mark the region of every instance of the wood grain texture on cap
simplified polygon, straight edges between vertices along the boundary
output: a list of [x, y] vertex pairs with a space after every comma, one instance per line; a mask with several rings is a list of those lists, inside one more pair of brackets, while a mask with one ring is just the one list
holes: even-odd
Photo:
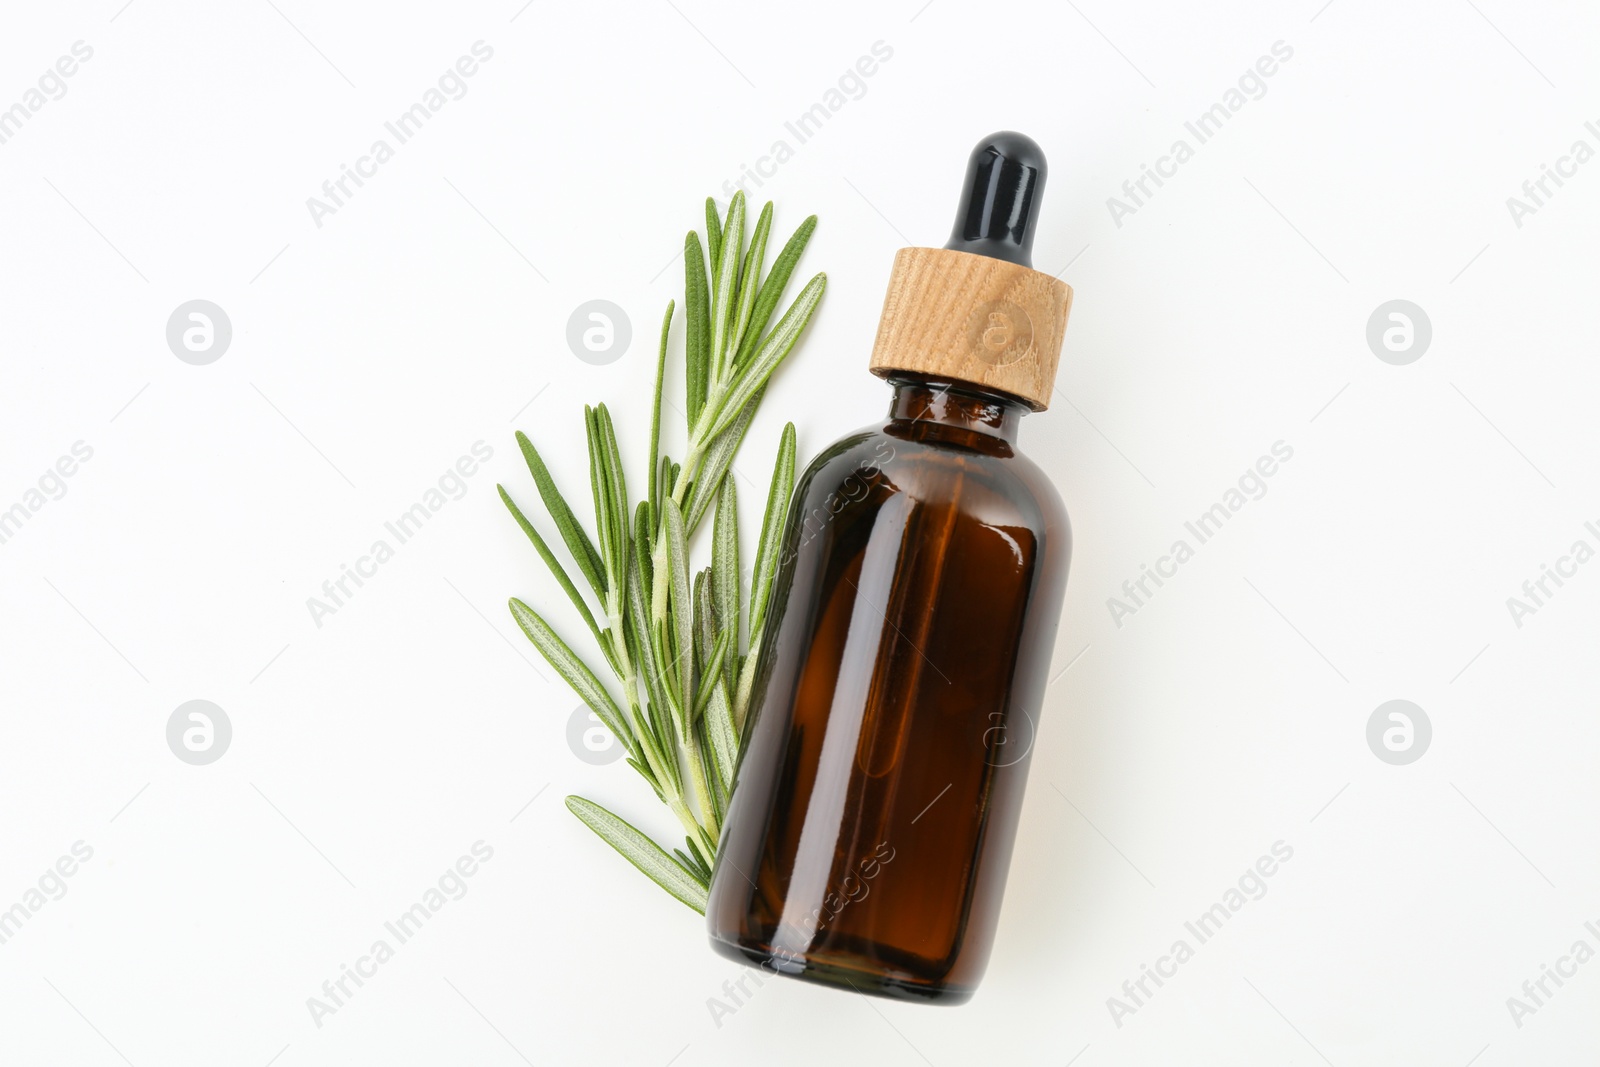
[[1073, 296], [1071, 286], [1037, 270], [997, 259], [949, 249], [911, 247], [902, 249], [896, 255], [870, 364], [872, 372], [884, 377], [906, 372], [971, 383], [1016, 396], [1041, 411], [1048, 407]]

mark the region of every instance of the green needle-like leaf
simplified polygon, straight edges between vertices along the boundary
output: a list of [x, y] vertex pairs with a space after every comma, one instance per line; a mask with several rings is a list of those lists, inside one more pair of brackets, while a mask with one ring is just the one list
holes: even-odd
[[608, 591], [615, 575], [613, 538], [614, 526], [610, 513], [611, 495], [606, 484], [606, 477], [596, 412], [586, 404], [584, 411], [587, 451], [598, 548]]
[[723, 233], [720, 255], [715, 272], [712, 305], [711, 382], [721, 382], [734, 353], [730, 352], [730, 333], [734, 320], [736, 289], [741, 262], [745, 215], [745, 197], [742, 189], [733, 196]]
[[741, 733], [744, 727], [753, 693], [754, 680], [763, 655], [764, 631], [753, 629], [750, 635], [750, 650], [743, 660], [738, 671], [736, 684], [733, 694], [733, 718], [735, 733]]
[[626, 490], [626, 484], [612, 420], [605, 405], [601, 403], [596, 410], [596, 423], [608, 502], [607, 512], [611, 525], [610, 539], [613, 556], [608, 559], [608, 574], [616, 576], [611, 585], [620, 585], [628, 571], [629, 518], [630, 514]]
[[[648, 582], [641, 578], [640, 542], [636, 541], [630, 550], [626, 583], [626, 599], [622, 606], [621, 627], [626, 635], [630, 669], [624, 683], [629, 689], [630, 706], [636, 710], [641, 704], [647, 711], [659, 701], [655, 687], [655, 663], [653, 643], [649, 640], [650, 630], [648, 615]], [[643, 733], [654, 733], [660, 747], [664, 736], [654, 730], [654, 718], [648, 715], [642, 729], [635, 723], [635, 729]], [[641, 521], [648, 521], [647, 505], [640, 503]], [[643, 697], [639, 696], [636, 687], [641, 681], [644, 686]]]
[[706, 787], [706, 795], [713, 817], [712, 824], [720, 827], [725, 817], [729, 796], [722, 780], [707, 732], [709, 724], [702, 718], [697, 724], [695, 734], [695, 750], [700, 766], [705, 769], [703, 777]]
[[739, 747], [739, 735], [733, 720], [732, 705], [724, 679], [719, 676], [712, 688], [712, 693], [705, 710], [705, 727], [717, 773], [724, 791], [731, 794], [733, 778]]
[[688, 421], [692, 425], [696, 422], [705, 403], [708, 388], [711, 356], [711, 306], [704, 258], [698, 235], [691, 229], [685, 240], [686, 368], [686, 393]]
[[736, 364], [741, 342], [750, 321], [759, 287], [758, 283], [772, 224], [773, 206], [770, 200], [763, 208], [752, 236], [740, 275], [736, 303], [725, 366], [730, 367]]
[[736, 482], [731, 478], [724, 478], [720, 492], [713, 526], [712, 569], [712, 592], [717, 626], [738, 633], [740, 622], [740, 581]]
[[604, 564], [598, 552], [559, 491], [537, 451], [526, 435], [518, 430], [516, 438], [526, 462], [534, 478], [542, 500], [580, 571], [589, 582], [596, 595], [603, 598], [605, 593]]
[[719, 261], [722, 237], [722, 229], [720, 215], [714, 198], [707, 196], [705, 203], [705, 213], [707, 236], [707, 246], [710, 262], [714, 265]]
[[717, 630], [711, 586], [711, 568], [704, 568], [694, 574], [692, 593], [694, 608], [693, 628], [695, 645], [697, 671], [705, 670], [717, 637]]
[[660, 756], [660, 769], [667, 786], [675, 793], [681, 791], [681, 779], [671, 740], [674, 736], [668, 712], [670, 705], [664, 692], [649, 613], [648, 598], [650, 565], [647, 530], [652, 521], [647, 506], [641, 501], [637, 516], [638, 535], [635, 539], [628, 580], [627, 626], [633, 637], [633, 646], [638, 650], [635, 660], [642, 675], [646, 705], [645, 728], [639, 732], [647, 735], [654, 752]]
[[662, 396], [670, 328], [675, 306], [675, 301], [669, 301], [663, 320], [661, 329], [653, 399], [650, 441], [650, 462], [648, 468], [648, 491], [647, 500], [652, 508], [659, 508], [658, 483], [658, 463]]
[[538, 614], [517, 598], [511, 598], [509, 606], [514, 618], [525, 634], [551, 665], [624, 745], [630, 755], [636, 755], [633, 735], [611, 695], [584, 662], [561, 639]]
[[667, 716], [672, 722], [673, 736], [681, 732], [684, 702], [682, 693], [679, 688], [679, 676], [668, 630], [669, 621], [664, 618], [653, 624], [652, 637], [654, 644], [654, 655], [659, 669], [656, 677], [666, 704]]
[[673, 480], [673, 464], [669, 456], [662, 454], [660, 462], [661, 471], [658, 480], [658, 488], [659, 496], [653, 503], [653, 508], [659, 525], [662, 509], [662, 503], [671, 497], [674, 489]]
[[[669, 502], [665, 509], [669, 574], [670, 606], [669, 613], [676, 658], [674, 667], [678, 680], [678, 693], [687, 702], [690, 692], [693, 651], [693, 636], [692, 625], [693, 609], [683, 517], [680, 511]], [[688, 723], [686, 719], [680, 726], [686, 735]]]
[[717, 634], [713, 644], [705, 658], [705, 669], [700, 681], [700, 690], [696, 695], [695, 701], [690, 713], [690, 723], [696, 722], [713, 698], [713, 694], [723, 685], [721, 666], [725, 663], [732, 636], [732, 630], [722, 630]]
[[[648, 503], [641, 501], [635, 513], [635, 536], [633, 540], [628, 576], [627, 617], [638, 641], [642, 657], [640, 661], [647, 685], [656, 683], [656, 666], [652, 644], [648, 639], [651, 627], [649, 601], [651, 584], [650, 531], [654, 521]], [[653, 696], [652, 692], [647, 689], [647, 696]]]
[[686, 844], [690, 851], [686, 853], [676, 847], [673, 851], [683, 864], [705, 882], [708, 887], [712, 871], [702, 858], [698, 847], [691, 838], [686, 838]]
[[500, 496], [518, 524], [533, 544], [536, 550], [572, 602], [576, 606], [595, 639], [603, 648], [605, 644], [592, 613], [564, 570], [537, 531], [516, 505], [503, 486], [497, 485]]
[[761, 347], [741, 370], [731, 389], [722, 400], [707, 436], [712, 439], [738, 417], [744, 406], [766, 382], [778, 365], [798, 341], [800, 334], [810, 319], [825, 290], [826, 275], [819, 273], [804, 288]]
[[704, 872], [709, 882], [712, 869], [712, 865], [706, 854], [691, 836], [686, 841], [692, 856], [700, 870]]
[[567, 796], [566, 805], [575, 815], [630, 862], [674, 897], [703, 915], [707, 904], [707, 887], [698, 876], [661, 848], [655, 842], [624, 820], [599, 805], [578, 796]]
[[736, 363], [742, 366], [761, 344], [763, 331], [780, 302], [788, 281], [817, 225], [817, 219], [815, 215], [807, 218], [791, 237], [774, 262], [773, 268], [761, 285], [753, 307], [750, 319], [741, 341]]
[[756, 634], [763, 628], [772, 585], [778, 568], [784, 526], [795, 476], [796, 436], [794, 423], [787, 423], [783, 432], [770, 484], [752, 579], [749, 613], [750, 652], [755, 653]]

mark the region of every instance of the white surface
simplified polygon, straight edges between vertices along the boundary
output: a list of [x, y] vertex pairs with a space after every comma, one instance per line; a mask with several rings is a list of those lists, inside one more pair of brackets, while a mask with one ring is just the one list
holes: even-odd
[[[1590, 163], [1517, 228], [1505, 200], [1593, 131], [1600, 16], [1590, 5], [1463, 2], [1187, 5], [820, 4], [778, 15], [748, 4], [376, 6], [106, 0], [13, 10], [0, 41], [0, 107], [16, 101], [79, 39], [94, 54], [0, 151], [6, 226], [0, 268], [0, 507], [10, 507], [78, 440], [94, 454], [0, 551], [5, 742], [0, 748], [0, 908], [17, 901], [80, 839], [94, 854], [0, 951], [0, 1059], [29, 1064], [667, 1063], [1579, 1064], [1600, 1049], [1600, 963], [1588, 963], [1518, 1028], [1505, 1002], [1600, 924], [1594, 651], [1600, 566], [1588, 565], [1518, 629], [1504, 603], [1600, 517], [1593, 312], [1600, 163]], [[1045, 145], [1052, 167], [1035, 258], [1077, 288], [1055, 408], [1025, 422], [1022, 445], [1054, 474], [1078, 539], [1062, 627], [1050, 689], [994, 960], [973, 1004], [945, 1012], [771, 981], [719, 1027], [707, 1005], [740, 970], [710, 954], [698, 919], [626, 868], [560, 805], [579, 791], [666, 832], [658, 806], [626, 767], [582, 764], [564, 740], [574, 696], [554, 683], [504, 611], [510, 593], [559, 609], [558, 592], [495, 498], [495, 481], [532, 500], [511, 429], [532, 431], [575, 496], [582, 493], [581, 403], [611, 405], [638, 485], [654, 335], [701, 199], [754, 162], [878, 40], [894, 53], [767, 184], [783, 235], [813, 210], [823, 219], [804, 266], [831, 276], [823, 311], [749, 437], [739, 467], [762, 486], [783, 418], [794, 417], [807, 455], [884, 411], [888, 391], [864, 369], [894, 249], [945, 240], [968, 147], [991, 129], [1020, 128]], [[1294, 459], [1135, 616], [1115, 626], [1105, 602], [1280, 439]], [[1294, 848], [1267, 888], [1119, 1028], [1106, 1003], [1278, 840]], [[481, 439], [494, 458], [335, 615], [315, 626], [305, 604]], [[1280, 40], [1294, 56], [1143, 208], [1116, 226], [1105, 203]], [[304, 205], [480, 39], [494, 57], [320, 229]], [[316, 1026], [306, 1004], [480, 839], [494, 856], [345, 1006]], [[1395, 697], [1416, 701], [1433, 721], [1432, 749], [1409, 767], [1380, 763], [1364, 741], [1372, 709]], [[1379, 362], [1363, 338], [1370, 313], [1395, 297], [1418, 302], [1433, 320], [1432, 348], [1408, 367]], [[172, 309], [196, 297], [221, 304], [234, 325], [231, 349], [208, 367], [178, 361], [163, 338]], [[586, 366], [565, 345], [568, 314], [593, 297], [625, 307], [635, 340], [619, 363]], [[235, 732], [222, 760], [192, 768], [166, 748], [167, 717], [191, 698], [219, 703]], [[744, 484], [747, 536], [759, 500]]]

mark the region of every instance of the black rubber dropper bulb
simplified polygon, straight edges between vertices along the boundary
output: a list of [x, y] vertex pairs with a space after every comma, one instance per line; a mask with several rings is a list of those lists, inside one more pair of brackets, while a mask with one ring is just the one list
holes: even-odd
[[1003, 130], [979, 142], [969, 158], [962, 198], [952, 236], [944, 248], [992, 257], [1032, 268], [1031, 251], [1035, 220], [1047, 173], [1046, 159], [1039, 145], [1026, 135]]

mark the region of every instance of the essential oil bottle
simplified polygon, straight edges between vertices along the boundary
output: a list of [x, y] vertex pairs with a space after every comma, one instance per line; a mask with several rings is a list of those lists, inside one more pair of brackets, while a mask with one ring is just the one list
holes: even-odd
[[707, 907], [711, 943], [720, 954], [781, 974], [903, 1000], [958, 1004], [970, 999], [986, 967], [1004, 888], [1063, 596], [1070, 551], [1069, 522], [1058, 495], [1041, 470], [1018, 451], [1019, 422], [1049, 402], [1072, 295], [1070, 287], [1031, 267], [1031, 245], [1047, 168], [1039, 146], [1021, 134], [1000, 132], [973, 151], [955, 231], [945, 248], [902, 248], [896, 259], [869, 368], [894, 387], [887, 418], [823, 450], [798, 483], [789, 516], [763, 656]]

